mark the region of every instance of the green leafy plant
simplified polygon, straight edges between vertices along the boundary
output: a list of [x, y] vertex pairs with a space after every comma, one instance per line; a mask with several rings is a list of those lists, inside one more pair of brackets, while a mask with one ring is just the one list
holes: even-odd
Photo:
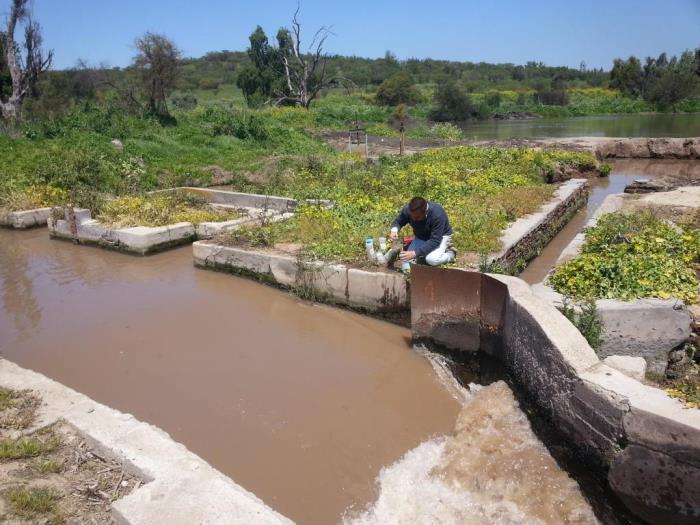
[[603, 216], [595, 227], [587, 230], [581, 254], [556, 269], [548, 281], [560, 293], [579, 299], [609, 298], [627, 300], [648, 297], [667, 298], [674, 297], [691, 303], [697, 301], [699, 285], [694, 268], [700, 261], [700, 231], [693, 228], [682, 229], [658, 218], [650, 213], [638, 213], [632, 214], [614, 213]]
[[602, 321], [598, 313], [595, 301], [591, 300], [587, 300], [577, 304], [573, 303], [570, 298], [565, 297], [562, 305], [558, 307], [559, 311], [576, 327], [595, 351], [599, 350], [604, 341], [603, 336], [603, 328]]

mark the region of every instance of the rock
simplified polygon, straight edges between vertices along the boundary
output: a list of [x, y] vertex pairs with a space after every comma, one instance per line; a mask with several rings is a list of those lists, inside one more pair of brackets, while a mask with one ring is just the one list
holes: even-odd
[[640, 381], [644, 379], [647, 366], [645, 359], [641, 357], [627, 356], [613, 355], [604, 359], [603, 362], [610, 367], [615, 369], [632, 378]]
[[647, 193], [665, 191], [669, 189], [666, 185], [659, 181], [655, 181], [647, 179], [637, 179], [630, 184], [625, 187], [624, 192], [633, 194], [642, 193]]
[[697, 333], [700, 332], [700, 304], [694, 304], [687, 307], [688, 311], [693, 319], [691, 327], [693, 331]]
[[666, 377], [670, 379], [677, 379], [685, 376], [693, 361], [686, 349], [686, 345], [683, 345], [683, 347], [672, 350], [669, 354], [668, 363], [666, 371]]
[[113, 139], [111, 142], [112, 146], [119, 150], [122, 150], [123, 148], [123, 144], [121, 141], [117, 139]]
[[691, 317], [683, 303], [675, 299], [640, 299], [626, 302], [605, 299], [596, 301], [597, 310], [603, 324], [604, 340], [599, 350], [601, 357], [616, 355], [640, 356], [646, 359], [649, 371], [659, 375], [664, 374], [670, 352], [686, 342], [691, 332], [690, 327]]

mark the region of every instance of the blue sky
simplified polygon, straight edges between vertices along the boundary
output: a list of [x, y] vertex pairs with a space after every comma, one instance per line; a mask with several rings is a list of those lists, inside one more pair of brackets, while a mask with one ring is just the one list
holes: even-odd
[[[518, 0], [347, 1], [302, 0], [300, 19], [308, 37], [321, 25], [331, 26], [334, 34], [328, 41], [328, 52], [379, 58], [389, 49], [400, 58], [429, 57], [453, 60], [524, 63], [530, 60], [542, 61], [549, 65], [577, 66], [583, 60], [591, 67], [609, 68], [614, 57], [657, 55], [664, 50], [674, 55], [686, 49], [700, 46], [700, 0], [584, 0], [580, 1]], [[126, 66], [134, 55], [133, 40], [146, 31], [163, 32], [173, 39], [187, 56], [199, 56], [214, 50], [244, 50], [251, 31], [259, 24], [272, 36], [280, 26], [288, 24], [297, 4], [296, 0], [267, 0], [262, 2], [233, 0], [32, 0], [35, 16], [44, 28], [45, 44], [54, 50], [56, 68], [72, 67], [80, 57], [94, 64], [105, 62], [111, 66]], [[11, 0], [0, 0], [0, 15], [5, 18]]]

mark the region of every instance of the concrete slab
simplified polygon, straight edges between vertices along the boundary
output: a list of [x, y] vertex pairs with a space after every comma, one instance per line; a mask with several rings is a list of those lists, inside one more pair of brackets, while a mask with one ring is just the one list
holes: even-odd
[[287, 288], [295, 288], [303, 290], [305, 294], [318, 300], [373, 311], [385, 311], [406, 310], [408, 298], [406, 281], [403, 274], [392, 272], [371, 272], [318, 261], [302, 261], [296, 257], [246, 248], [230, 247], [216, 244], [212, 241], [198, 241], [193, 244], [194, 263], [198, 267], [232, 272], [249, 276]]
[[30, 389], [36, 391], [44, 402], [39, 411], [39, 425], [44, 426], [61, 420], [70, 424], [105, 456], [126, 465], [133, 472], [145, 478], [148, 482], [128, 496], [113, 503], [112, 512], [119, 523], [144, 525], [253, 523], [269, 525], [293, 523], [265, 505], [261, 500], [213, 468], [203, 460], [172, 439], [160, 429], [100, 404], [42, 375], [22, 368], [4, 359], [0, 359], [0, 386], [16, 389]]
[[645, 378], [647, 364], [644, 358], [640, 357], [613, 355], [605, 358], [602, 362], [611, 367], [636, 380], [641, 381]]
[[666, 368], [669, 352], [687, 340], [690, 335], [692, 318], [683, 303], [675, 299], [641, 299], [627, 302], [612, 300], [596, 300], [597, 310], [603, 325], [603, 342], [598, 353], [603, 357], [611, 355], [639, 356], [644, 358], [648, 365], [648, 371], [657, 374], [663, 374]]
[[10, 212], [0, 216], [0, 226], [18, 229], [26, 229], [46, 225], [48, 219], [51, 215], [52, 208], [48, 207], [20, 211]]

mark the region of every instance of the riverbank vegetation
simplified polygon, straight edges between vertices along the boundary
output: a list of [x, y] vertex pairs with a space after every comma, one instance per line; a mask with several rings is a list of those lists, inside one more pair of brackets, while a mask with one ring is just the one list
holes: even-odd
[[233, 220], [240, 217], [240, 213], [235, 210], [218, 208], [213, 207], [201, 198], [194, 195], [179, 191], [174, 193], [161, 193], [146, 195], [123, 196], [104, 202], [97, 214], [97, 219], [102, 223], [115, 228], [123, 228], [137, 226], [158, 227], [183, 222], [190, 222], [196, 224], [204, 222], [220, 222]]
[[691, 226], [680, 227], [662, 219], [648, 212], [630, 214], [614, 213], [604, 215], [593, 228], [586, 230], [581, 254], [557, 268], [549, 280], [554, 289], [567, 296], [579, 299], [613, 299], [628, 300], [651, 297], [664, 299], [674, 297], [689, 303], [698, 302], [699, 282], [696, 274], [700, 269], [700, 230]]
[[[370, 235], [376, 238], [387, 234], [391, 223], [401, 206], [416, 194], [443, 204], [450, 218], [454, 232], [453, 243], [462, 257], [498, 249], [500, 235], [509, 222], [540, 207], [552, 194], [554, 187], [546, 182], [553, 172], [575, 169], [586, 170], [597, 163], [591, 155], [571, 152], [456, 147], [430, 151], [407, 158], [387, 158], [372, 166], [362, 165], [347, 168], [346, 164], [312, 162], [293, 174], [264, 186], [264, 191], [313, 201], [298, 206], [296, 215], [288, 221], [224, 234], [221, 241], [230, 245], [272, 246], [277, 243], [299, 243], [306, 257], [358, 264], [364, 260], [364, 239]], [[320, 199], [333, 201], [334, 206], [329, 207]], [[253, 191], [261, 186], [247, 185]]]

